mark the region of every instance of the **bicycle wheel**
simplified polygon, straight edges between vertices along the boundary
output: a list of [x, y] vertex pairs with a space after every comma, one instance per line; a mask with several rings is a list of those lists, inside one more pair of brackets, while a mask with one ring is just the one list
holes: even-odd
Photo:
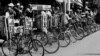
[[89, 33], [87, 34], [89, 35], [93, 33], [91, 30], [92, 30], [91, 26], [90, 25], [86, 26], [86, 28], [85, 32]]
[[33, 39], [30, 43], [29, 49], [31, 54], [34, 56], [44, 56], [44, 48], [42, 44], [39, 40]]
[[96, 31], [100, 30], [100, 25], [97, 25], [97, 30]]
[[22, 37], [18, 40], [17, 41], [17, 47], [16, 56], [32, 56], [32, 54], [30, 52], [30, 48], [29, 48], [31, 41], [31, 40], [30, 36], [23, 36], [25, 37], [19, 36]]
[[59, 40], [57, 35], [53, 34], [53, 35], [48, 37], [48, 39], [49, 39], [47, 44], [44, 46], [45, 51], [50, 54], [56, 53], [59, 49]]
[[82, 40], [84, 35], [83, 31], [80, 29], [79, 28], [77, 32], [76, 32], [73, 30], [70, 31], [73, 37], [77, 40]]
[[84, 31], [88, 34], [86, 35], [89, 35], [93, 33], [91, 30], [92, 30], [91, 26], [88, 25], [84, 27]]
[[[96, 25], [92, 25], [94, 29], [94, 33], [95, 32], [99, 30], [98, 25], [94, 24]], [[92, 29], [92, 31], [93, 31], [93, 30]]]
[[58, 36], [59, 42], [60, 47], [67, 47], [70, 43], [70, 38], [68, 34], [68, 32], [63, 32], [65, 33], [62, 33]]
[[2, 46], [1, 49], [2, 47], [2, 51], [4, 55], [5, 56], [14, 56], [16, 52], [17, 47], [15, 42], [11, 40], [7, 40], [9, 41], [4, 41]]
[[90, 34], [94, 33], [96, 30], [95, 26], [91, 26], [89, 27], [90, 31]]
[[47, 34], [43, 33], [39, 33], [41, 34], [36, 35], [36, 39], [40, 41], [44, 46], [48, 43], [48, 38]]

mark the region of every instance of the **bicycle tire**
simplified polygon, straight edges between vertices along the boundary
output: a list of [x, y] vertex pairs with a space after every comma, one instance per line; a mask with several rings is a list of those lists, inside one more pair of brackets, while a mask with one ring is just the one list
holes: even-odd
[[[34, 55], [35, 56], [36, 55], [44, 56], [44, 52], [45, 53], [44, 47], [40, 41], [36, 39], [33, 39], [30, 43], [29, 49], [31, 54], [33, 55], [34, 54]], [[39, 51], [43, 53], [33, 54], [35, 53], [34, 52], [36, 51], [36, 53], [38, 52], [38, 48], [39, 50], [41, 47], [42, 51], [41, 50]], [[36, 48], [37, 49], [35, 49], [35, 48]], [[41, 54], [42, 55], [40, 55], [40, 54]]]
[[96, 26], [90, 26], [90, 29], [91, 33], [94, 33], [96, 30], [97, 29]]
[[[9, 42], [8, 42], [9, 40], [8, 40], [6, 44], [6, 41], [4, 41], [1, 48], [4, 55], [4, 56], [11, 56], [12, 54], [8, 54], [8, 51], [10, 53], [10, 50], [11, 52], [14, 52], [14, 54], [13, 55], [15, 55], [15, 52], [16, 52], [16, 48], [15, 51], [11, 50], [11, 48], [13, 48], [13, 46], [10, 47], [8, 47], [9, 46]], [[11, 42], [13, 43], [13, 45], [16, 45], [16, 43]], [[7, 46], [8, 48], [6, 48]], [[9, 49], [7, 50], [7, 49]], [[17, 47], [16, 47], [17, 48]]]
[[[56, 53], [59, 49], [60, 45], [59, 46], [59, 41], [58, 36], [54, 35], [55, 36], [51, 36], [48, 38], [52, 38], [54, 39], [49, 39], [48, 42], [44, 47], [44, 49], [47, 53], [52, 54]], [[55, 39], [55, 41], [51, 41], [54, 40]], [[53, 52], [52, 50], [53, 48]], [[50, 41], [50, 42], [49, 43], [49, 41]], [[56, 47], [56, 45], [57, 45], [57, 46]]]
[[48, 41], [48, 37], [47, 34], [43, 33], [38, 34], [36, 35], [36, 39], [40, 41], [44, 46], [47, 45]]
[[74, 30], [70, 31], [73, 37], [77, 40], [82, 40], [84, 36], [84, 33], [82, 29], [77, 29], [76, 33]]
[[[59, 37], [63, 39], [59, 39], [59, 45], [60, 45], [60, 47], [67, 47], [70, 44], [70, 36], [68, 35], [68, 32], [63, 32], [63, 33], [59, 34]], [[63, 34], [63, 36], [61, 34]], [[61, 36], [60, 36], [61, 35]], [[62, 42], [62, 43], [61, 43]]]
[[89, 35], [95, 32], [95, 30], [94, 26], [90, 25], [87, 25], [85, 28], [87, 29], [85, 30], [88, 34]]
[[98, 25], [92, 25], [94, 29], [94, 33], [95, 32], [99, 30]]
[[[17, 41], [17, 43], [16, 41], [17, 48], [15, 56], [24, 55], [22, 56], [26, 55], [24, 56], [28, 55], [26, 56], [32, 56], [32, 54], [30, 52], [30, 48], [29, 47], [32, 40], [31, 41], [31, 36], [24, 36], [22, 37], [21, 35], [20, 37]], [[20, 43], [21, 43], [21, 44], [20, 45]]]

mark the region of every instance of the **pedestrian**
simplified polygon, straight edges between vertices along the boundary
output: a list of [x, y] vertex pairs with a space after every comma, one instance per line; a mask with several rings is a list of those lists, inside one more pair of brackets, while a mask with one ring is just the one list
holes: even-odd
[[45, 11], [41, 11], [41, 17], [43, 21], [41, 22], [43, 23], [42, 25], [42, 29], [47, 35], [48, 30], [47, 32], [47, 15]]

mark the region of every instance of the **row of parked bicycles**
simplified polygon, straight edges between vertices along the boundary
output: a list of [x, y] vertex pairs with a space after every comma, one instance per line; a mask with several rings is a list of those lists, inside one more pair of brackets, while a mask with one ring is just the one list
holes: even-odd
[[[24, 16], [22, 21], [12, 18], [14, 17], [9, 17], [7, 20], [5, 17], [5, 32], [7, 39], [7, 41], [4, 41], [2, 47], [2, 49], [4, 56], [18, 56], [22, 55], [31, 56], [44, 56], [46, 53], [51, 54], [56, 53], [59, 49], [61, 47], [68, 47], [66, 46], [70, 45], [71, 41], [71, 38], [75, 38], [77, 40], [81, 40], [85, 37], [99, 30], [100, 29], [100, 25], [96, 24], [94, 20], [94, 17], [88, 18], [90, 17], [81, 17], [79, 21], [73, 18], [68, 21], [69, 23], [65, 25], [62, 25], [64, 24], [58, 22], [58, 24], [54, 24], [58, 27], [53, 26], [54, 22], [55, 23], [53, 19], [55, 18], [56, 19], [60, 18], [61, 19], [63, 15], [59, 15], [57, 16], [53, 15], [55, 16], [49, 17], [48, 18], [53, 20], [51, 21], [50, 19], [48, 22], [50, 21], [51, 22], [47, 25], [51, 24], [52, 26], [53, 27], [48, 27], [47, 30], [48, 30], [47, 33], [43, 32], [42, 30], [35, 27], [33, 27], [33, 21], [35, 21], [31, 18]], [[22, 25], [19, 25], [20, 22], [24, 22], [23, 23]], [[43, 19], [43, 18], [41, 15], [39, 18]], [[9, 20], [11, 20], [11, 23], [9, 23]], [[18, 24], [16, 24], [17, 22]]]

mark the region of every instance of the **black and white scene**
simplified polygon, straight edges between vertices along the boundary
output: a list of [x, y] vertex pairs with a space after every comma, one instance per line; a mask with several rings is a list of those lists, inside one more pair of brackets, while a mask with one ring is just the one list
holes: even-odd
[[0, 0], [0, 56], [100, 56], [100, 18], [100, 0]]

